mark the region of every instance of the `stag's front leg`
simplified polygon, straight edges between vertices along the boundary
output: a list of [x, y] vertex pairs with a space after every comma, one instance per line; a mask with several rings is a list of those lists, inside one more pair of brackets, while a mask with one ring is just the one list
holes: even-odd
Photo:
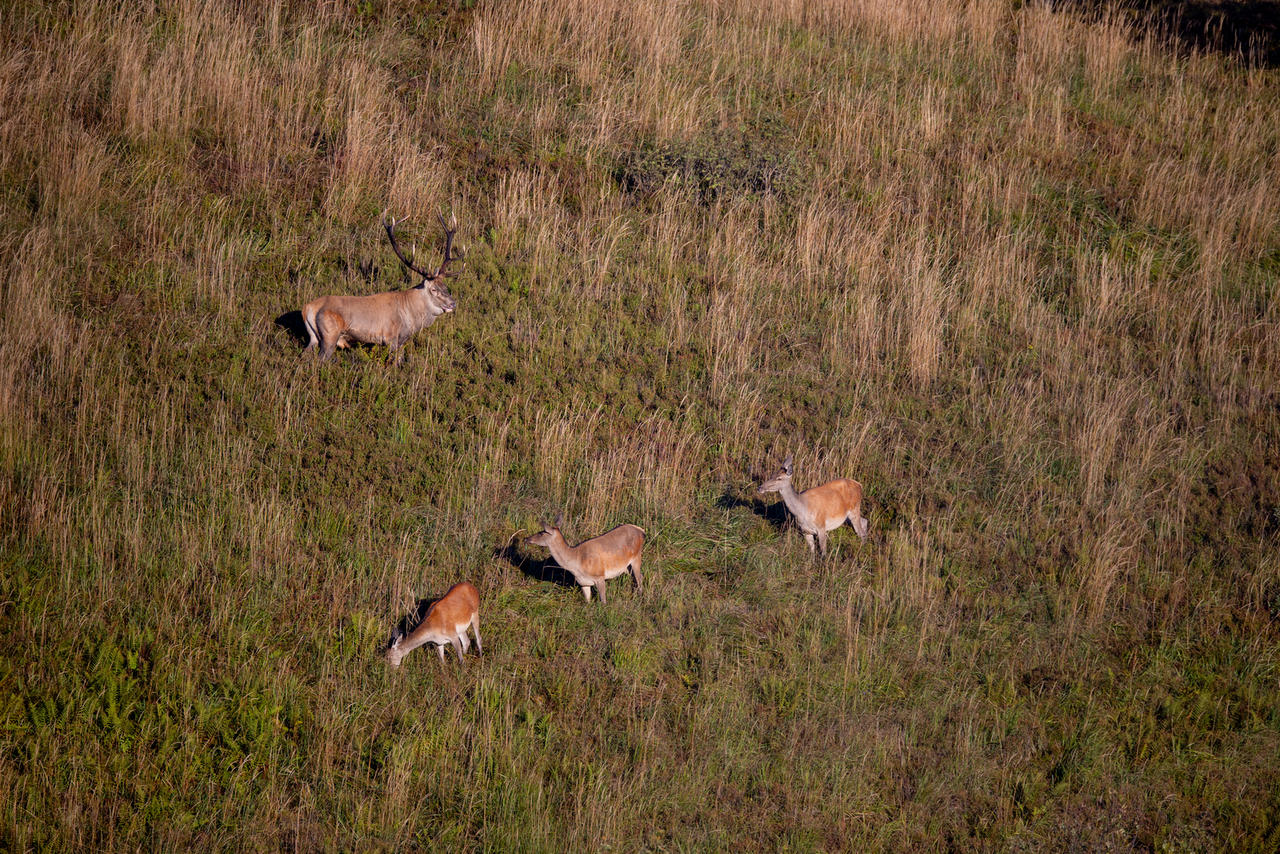
[[588, 603], [591, 601], [591, 586], [582, 586], [581, 589], [585, 599]]
[[606, 590], [607, 579], [601, 579], [600, 581], [596, 582], [595, 587], [601, 601], [602, 605], [607, 605]]
[[389, 348], [390, 352], [394, 357], [394, 364], [398, 367], [402, 365], [405, 357], [403, 346], [404, 344], [404, 339], [399, 339], [391, 343]]
[[815, 549], [815, 539], [814, 535], [808, 532], [804, 532], [804, 536], [811, 553], [813, 553]]

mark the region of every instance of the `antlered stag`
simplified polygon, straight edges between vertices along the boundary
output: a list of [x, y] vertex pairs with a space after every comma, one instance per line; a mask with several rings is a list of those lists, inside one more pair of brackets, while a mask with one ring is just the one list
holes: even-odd
[[641, 556], [645, 535], [643, 530], [635, 525], [623, 524], [597, 537], [584, 541], [576, 546], [570, 546], [560, 531], [562, 518], [558, 515], [554, 523], [525, 541], [529, 544], [548, 547], [558, 564], [572, 575], [580, 587], [587, 601], [591, 601], [591, 590], [595, 588], [602, 604], [607, 604], [606, 582], [630, 570], [638, 591], [642, 590]]
[[401, 348], [416, 332], [432, 324], [440, 315], [453, 311], [457, 304], [444, 284], [450, 262], [454, 259], [452, 243], [457, 229], [457, 220], [452, 216], [447, 224], [441, 215], [440, 221], [445, 233], [443, 262], [435, 272], [421, 269], [401, 251], [394, 234], [397, 221], [384, 215], [383, 224], [395, 254], [408, 269], [422, 277], [422, 281], [414, 288], [363, 296], [333, 295], [321, 297], [306, 304], [301, 311], [309, 338], [308, 351], [319, 346], [321, 360], [327, 360], [337, 348], [346, 348], [353, 342], [387, 345], [397, 356], [397, 364], [404, 358]]
[[762, 484], [758, 490], [759, 494], [778, 492], [804, 534], [809, 548], [813, 552], [815, 536], [821, 553], [826, 555], [828, 543], [828, 532], [840, 527], [846, 520], [850, 522], [859, 536], [865, 541], [868, 533], [868, 520], [861, 515], [862, 484], [852, 479], [837, 479], [798, 493], [791, 485], [793, 458], [789, 455], [784, 462], [781, 470], [776, 476]]
[[407, 636], [397, 636], [386, 651], [385, 658], [392, 667], [398, 667], [405, 656], [414, 649], [428, 643], [435, 643], [442, 663], [445, 658], [445, 644], [452, 645], [461, 663], [465, 652], [469, 650], [470, 642], [467, 632], [468, 628], [474, 633], [477, 652], [483, 653], [478, 623], [479, 596], [475, 587], [468, 582], [461, 582], [451, 587], [442, 598], [434, 603], [418, 626]]

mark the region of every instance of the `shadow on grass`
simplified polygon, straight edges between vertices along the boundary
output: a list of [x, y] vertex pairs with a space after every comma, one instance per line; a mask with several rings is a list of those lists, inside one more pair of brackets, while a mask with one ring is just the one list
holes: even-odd
[[551, 557], [539, 558], [523, 554], [514, 541], [494, 550], [494, 557], [521, 571], [527, 577], [542, 582], [549, 582], [577, 590], [578, 586], [572, 574], [560, 567]]
[[300, 310], [292, 310], [278, 316], [274, 321], [275, 325], [283, 329], [301, 346], [305, 346], [310, 339]]
[[790, 516], [783, 501], [779, 500], [771, 502], [767, 502], [757, 497], [744, 498], [727, 490], [716, 501], [716, 507], [720, 509], [733, 509], [744, 508], [749, 510], [767, 522], [773, 527], [780, 531], [784, 529], [790, 520]]

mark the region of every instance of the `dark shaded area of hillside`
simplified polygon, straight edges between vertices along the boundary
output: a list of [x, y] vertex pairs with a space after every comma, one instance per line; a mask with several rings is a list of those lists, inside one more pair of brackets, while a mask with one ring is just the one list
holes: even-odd
[[[1133, 13], [1139, 21], [1168, 34], [1174, 42], [1188, 49], [1208, 50], [1239, 56], [1246, 64], [1270, 68], [1280, 66], [1280, 3], [1273, 0], [1194, 0], [1190, 3], [1179, 0], [1121, 0], [1117, 7]], [[1068, 0], [1063, 5], [1094, 11], [1106, 5], [1093, 0]]]

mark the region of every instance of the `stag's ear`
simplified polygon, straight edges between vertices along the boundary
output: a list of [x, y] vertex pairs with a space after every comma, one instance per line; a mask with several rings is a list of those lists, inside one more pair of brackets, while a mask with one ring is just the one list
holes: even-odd
[[789, 454], [782, 464], [782, 469], [787, 475], [791, 475], [793, 472], [793, 455]]

